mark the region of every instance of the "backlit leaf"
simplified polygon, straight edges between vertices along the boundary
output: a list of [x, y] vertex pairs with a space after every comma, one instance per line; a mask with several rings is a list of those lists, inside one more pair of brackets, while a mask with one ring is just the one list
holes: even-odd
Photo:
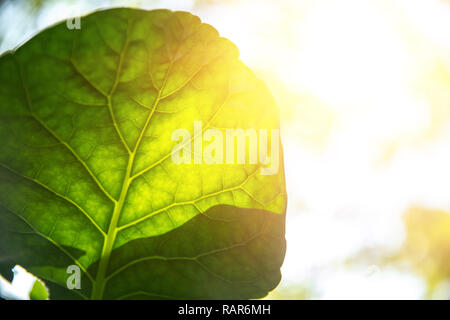
[[[261, 298], [278, 284], [285, 250], [284, 223], [286, 200], [282, 153], [279, 148], [279, 167], [275, 174], [263, 175], [260, 164], [176, 164], [170, 158], [177, 143], [170, 138], [176, 129], [187, 129], [195, 139], [194, 121], [202, 121], [202, 129], [215, 128], [225, 133], [226, 128], [274, 130], [279, 128], [278, 111], [269, 91], [239, 59], [237, 48], [229, 41], [219, 36], [216, 30], [189, 13], [163, 10], [149, 11], [122, 8], [97, 12], [81, 18], [81, 29], [69, 29], [64, 22], [43, 31], [15, 51], [4, 54], [0, 61], [0, 273], [19, 263], [46, 282], [53, 299], [194, 298]], [[81, 269], [81, 289], [68, 290], [67, 285], [67, 268], [73, 264]]]

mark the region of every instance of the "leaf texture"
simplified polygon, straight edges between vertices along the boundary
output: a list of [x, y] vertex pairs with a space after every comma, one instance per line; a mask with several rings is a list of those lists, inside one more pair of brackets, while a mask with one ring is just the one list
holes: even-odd
[[[43, 31], [16, 50], [0, 56], [0, 273], [19, 263], [47, 282], [53, 298], [59, 299], [216, 298], [259, 298], [278, 285], [285, 250], [284, 229], [286, 197], [283, 167], [275, 175], [260, 175], [260, 164], [175, 164], [170, 157], [176, 143], [171, 140], [171, 133], [180, 127], [190, 130], [194, 139], [193, 122], [202, 120], [204, 132], [207, 128], [279, 129], [278, 112], [269, 90], [240, 60], [237, 48], [229, 41], [219, 36], [216, 30], [189, 13], [164, 10], [147, 11], [119, 8], [97, 12], [81, 18], [81, 30], [69, 30], [64, 22]], [[82, 270], [82, 289], [68, 291], [66, 267], [76, 265]]]

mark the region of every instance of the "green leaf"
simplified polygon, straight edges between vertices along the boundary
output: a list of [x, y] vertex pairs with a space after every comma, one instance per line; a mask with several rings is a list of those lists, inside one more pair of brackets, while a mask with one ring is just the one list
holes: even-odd
[[30, 299], [33, 300], [47, 300], [49, 299], [49, 295], [48, 290], [45, 285], [41, 280], [37, 279], [34, 283], [34, 284], [30, 293]]
[[[171, 156], [178, 143], [172, 140], [172, 133], [179, 128], [189, 130], [193, 141], [209, 128], [216, 128], [225, 134], [227, 128], [272, 130], [279, 128], [278, 111], [270, 92], [238, 58], [238, 51], [232, 43], [218, 35], [216, 30], [189, 13], [164, 10], [148, 11], [120, 8], [93, 13], [81, 19], [81, 29], [69, 30], [64, 22], [43, 31], [15, 51], [6, 53], [0, 60], [0, 273], [18, 263], [46, 281], [53, 299], [200, 298], [261, 298], [278, 284], [285, 251], [284, 226], [286, 199], [282, 153], [270, 155], [280, 159], [279, 170], [274, 174], [261, 174], [262, 164], [239, 164], [173, 163]], [[69, 290], [67, 268], [72, 265], [80, 267], [82, 288]], [[203, 121], [203, 132], [194, 132], [194, 121]], [[204, 140], [202, 151], [209, 144]]]

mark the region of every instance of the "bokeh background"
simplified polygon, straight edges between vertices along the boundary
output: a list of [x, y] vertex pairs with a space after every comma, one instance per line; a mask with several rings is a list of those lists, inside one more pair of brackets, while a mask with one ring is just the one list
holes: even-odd
[[287, 239], [288, 247], [281, 284], [267, 298], [280, 299], [450, 299], [450, 0], [166, 0], [130, 1], [96, 0], [75, 1], [65, 0], [0, 0], [0, 53], [15, 48], [42, 29], [56, 22], [101, 8], [128, 6], [150, 9], [161, 8], [190, 11], [218, 29], [221, 35], [230, 39], [239, 47], [242, 59], [270, 87], [280, 109], [288, 193]]

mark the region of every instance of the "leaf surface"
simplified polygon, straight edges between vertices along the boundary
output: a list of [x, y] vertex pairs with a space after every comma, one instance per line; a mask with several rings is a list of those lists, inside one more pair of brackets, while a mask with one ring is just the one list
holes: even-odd
[[[226, 128], [259, 129], [279, 129], [278, 112], [269, 90], [239, 59], [237, 48], [229, 41], [219, 36], [216, 30], [189, 13], [164, 10], [147, 11], [122, 8], [97, 12], [81, 18], [81, 30], [69, 30], [64, 22], [43, 31], [16, 50], [0, 56], [0, 273], [14, 264], [21, 264], [46, 282], [54, 299], [195, 298], [260, 298], [278, 284], [284, 253], [284, 220], [286, 197], [281, 147], [280, 151], [280, 169], [274, 175], [261, 175], [259, 164], [175, 164], [170, 157], [176, 143], [170, 138], [175, 129], [186, 128], [195, 139], [194, 121], [202, 121], [203, 129], [216, 128], [224, 132]], [[68, 291], [66, 268], [75, 264], [82, 270], [82, 289]]]

